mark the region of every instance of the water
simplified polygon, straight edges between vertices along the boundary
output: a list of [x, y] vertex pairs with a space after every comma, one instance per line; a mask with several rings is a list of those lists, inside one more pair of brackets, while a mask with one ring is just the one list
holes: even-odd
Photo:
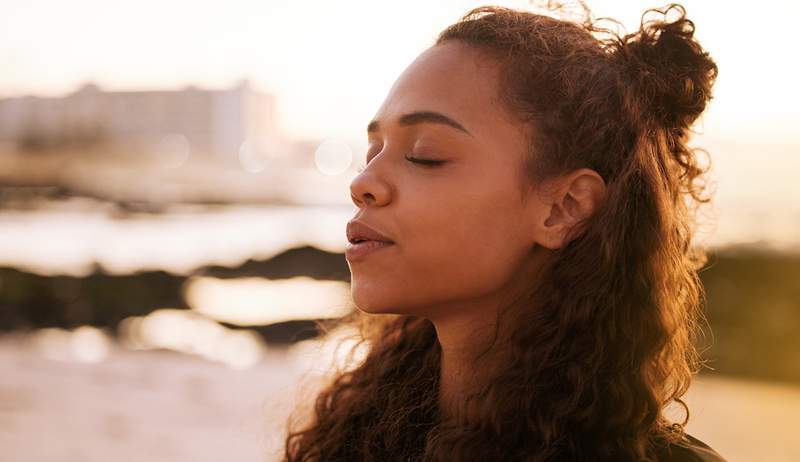
[[234, 267], [250, 258], [267, 259], [289, 248], [308, 245], [332, 252], [343, 252], [346, 241], [345, 232], [346, 222], [355, 214], [355, 208], [347, 206], [277, 206], [174, 207], [166, 214], [138, 214], [123, 219], [115, 218], [107, 206], [90, 200], [75, 199], [61, 203], [53, 203], [43, 209], [27, 211], [0, 210], [0, 265], [14, 267], [42, 274], [66, 274], [80, 276], [90, 273], [95, 263], [100, 264], [107, 273], [126, 274], [139, 270], [164, 270], [177, 274], [186, 274], [199, 267], [211, 264]]

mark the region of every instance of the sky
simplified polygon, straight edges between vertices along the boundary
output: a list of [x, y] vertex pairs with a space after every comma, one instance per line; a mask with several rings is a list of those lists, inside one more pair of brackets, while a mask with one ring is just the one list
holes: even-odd
[[[292, 136], [324, 137], [328, 136], [363, 137], [365, 126], [402, 70], [433, 41], [438, 32], [480, 2], [459, 0], [435, 2], [415, 0], [400, 2], [376, 1], [226, 1], [142, 0], [135, 2], [28, 0], [24, 2], [1, 0], [0, 35], [0, 97], [22, 94], [57, 95], [70, 92], [88, 80], [110, 89], [178, 88], [188, 85], [225, 88], [246, 77], [261, 89], [278, 95], [282, 129]], [[795, 85], [797, 65], [790, 55], [799, 8], [797, 2], [770, 2], [770, 9], [756, 8], [752, 2], [725, 2], [726, 10], [719, 10], [719, 2], [692, 0], [684, 2], [690, 17], [697, 23], [697, 36], [721, 66], [715, 99], [704, 119], [704, 128], [720, 135], [748, 132], [756, 136], [793, 136], [800, 119], [800, 97]], [[644, 9], [661, 4], [638, 0], [620, 1], [589, 1], [596, 16], [612, 16], [633, 29]], [[501, 1], [496, 4], [530, 9], [529, 1]]]

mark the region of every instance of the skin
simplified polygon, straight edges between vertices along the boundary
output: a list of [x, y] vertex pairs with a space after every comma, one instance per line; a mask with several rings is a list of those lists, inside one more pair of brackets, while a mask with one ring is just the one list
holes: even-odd
[[[351, 197], [360, 210], [354, 216], [396, 242], [355, 261], [350, 261], [352, 300], [360, 310], [374, 314], [389, 313], [422, 316], [433, 321], [442, 348], [441, 397], [443, 408], [450, 409], [468, 389], [475, 374], [475, 353], [491, 333], [501, 302], [536, 280], [537, 269], [551, 251], [564, 245], [567, 231], [594, 212], [606, 193], [603, 179], [592, 169], [580, 169], [527, 188], [520, 188], [522, 161], [528, 150], [528, 133], [498, 101], [499, 68], [494, 60], [471, 46], [458, 42], [449, 42], [429, 48], [414, 60], [398, 78], [370, 124], [365, 169], [350, 183]], [[401, 124], [401, 116], [420, 111], [434, 111], [455, 120], [465, 131], [443, 123], [417, 120], [414, 124]], [[445, 161], [439, 166], [421, 165], [408, 160], [404, 156]]]

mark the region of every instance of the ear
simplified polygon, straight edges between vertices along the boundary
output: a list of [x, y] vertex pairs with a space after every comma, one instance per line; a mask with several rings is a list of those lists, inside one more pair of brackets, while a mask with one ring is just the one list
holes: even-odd
[[595, 212], [605, 200], [606, 188], [605, 181], [596, 171], [586, 168], [582, 168], [560, 177], [549, 180], [549, 187], [544, 195], [545, 213], [540, 217], [538, 242], [545, 247], [552, 249], [557, 249], [563, 247], [582, 232], [582, 226]]

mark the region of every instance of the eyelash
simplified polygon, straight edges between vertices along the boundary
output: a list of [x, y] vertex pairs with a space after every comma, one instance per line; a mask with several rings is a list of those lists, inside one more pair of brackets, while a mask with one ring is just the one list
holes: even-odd
[[444, 163], [445, 161], [440, 160], [428, 159], [416, 158], [408, 156], [405, 156], [406, 159], [413, 163], [418, 164], [425, 167], [435, 167], [440, 165]]
[[[433, 168], [439, 166], [446, 161], [439, 160], [427, 159], [411, 157], [406, 154], [405, 159], [411, 162], [427, 168]], [[366, 164], [362, 164], [358, 169], [358, 173], [361, 173], [366, 168]]]

